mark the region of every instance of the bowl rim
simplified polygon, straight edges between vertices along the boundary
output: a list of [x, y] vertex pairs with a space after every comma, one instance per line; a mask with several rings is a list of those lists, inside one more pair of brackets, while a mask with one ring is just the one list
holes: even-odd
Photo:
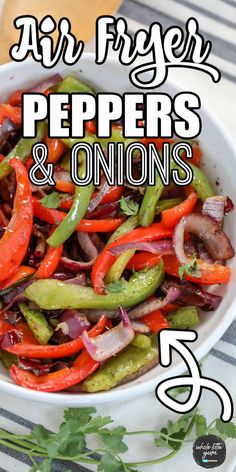
[[[21, 387], [12, 382], [0, 378], [0, 392], [6, 393], [26, 400], [66, 407], [75, 407], [104, 404], [123, 401], [140, 396], [155, 390], [158, 383], [167, 378], [178, 376], [186, 370], [186, 363], [180, 358], [176, 365], [165, 368], [155, 377], [143, 381], [141, 376], [139, 381], [133, 385], [132, 382], [125, 384], [122, 389], [117, 390], [113, 389], [107, 392], [91, 393], [53, 393], [41, 392]], [[203, 342], [193, 350], [195, 356], [198, 360], [204, 357], [218, 341], [225, 332], [235, 318], [236, 308], [236, 297], [231, 303], [225, 312], [221, 321]], [[236, 153], [234, 141], [230, 134], [222, 123], [207, 106], [201, 104], [201, 110], [220, 132], [227, 142], [236, 160]], [[10, 71], [14, 71], [28, 63], [35, 63], [31, 57], [22, 63], [10, 62], [0, 66], [0, 72]], [[183, 90], [180, 85], [171, 80], [167, 79], [166, 84], [178, 92]], [[90, 62], [94, 61], [94, 53], [90, 52], [83, 52], [83, 62]], [[116, 57], [111, 56], [107, 58], [107, 63], [117, 65], [119, 63]], [[66, 70], [71, 68], [60, 62]], [[49, 69], [49, 74], [54, 69]]]

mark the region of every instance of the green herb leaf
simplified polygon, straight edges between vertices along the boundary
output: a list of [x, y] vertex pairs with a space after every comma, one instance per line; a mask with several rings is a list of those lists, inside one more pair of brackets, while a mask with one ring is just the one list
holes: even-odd
[[69, 456], [73, 457], [85, 452], [86, 448], [86, 442], [84, 434], [81, 434], [77, 433], [75, 434], [70, 434], [67, 438], [65, 442], [64, 440], [62, 444], [59, 448], [59, 453], [64, 456]]
[[42, 463], [34, 464], [32, 468], [31, 467], [30, 472], [50, 472], [51, 470], [51, 466], [52, 460], [50, 459], [45, 459]]
[[120, 279], [106, 285], [106, 291], [116, 293], [122, 292], [125, 288], [124, 281]]
[[197, 414], [195, 418], [196, 428], [196, 433], [198, 437], [205, 434], [207, 430], [207, 424], [205, 416]]
[[229, 438], [236, 438], [236, 425], [232, 422], [230, 422], [226, 423], [217, 418], [215, 425], [215, 427], [219, 433], [219, 435], [222, 434], [226, 435], [228, 439]]
[[98, 433], [104, 444], [108, 449], [117, 453], [123, 453], [127, 451], [128, 449], [127, 445], [123, 442], [123, 438], [126, 431], [126, 428], [120, 426], [112, 430], [105, 428], [99, 431]]
[[92, 415], [96, 413], [96, 408], [92, 407], [87, 407], [83, 408], [71, 408], [64, 411], [64, 418], [67, 423], [69, 422], [71, 425], [76, 424], [77, 429], [84, 426], [85, 425], [92, 419]]
[[135, 216], [138, 214], [139, 210], [139, 206], [137, 202], [134, 202], [132, 199], [126, 200], [123, 196], [120, 201], [120, 208], [122, 212], [123, 213], [128, 216]]
[[40, 201], [40, 202], [44, 207], [53, 209], [58, 208], [60, 204], [60, 200], [59, 195], [57, 192], [53, 192], [49, 194], [44, 196]]
[[99, 416], [93, 418], [85, 425], [80, 430], [87, 434], [95, 433], [99, 433], [100, 429], [109, 424], [113, 422], [113, 421], [110, 416], [103, 417]]
[[36, 425], [33, 429], [31, 434], [33, 439], [35, 439], [40, 446], [44, 447], [45, 441], [47, 441], [49, 437], [49, 434], [47, 430], [41, 425]]
[[185, 278], [185, 274], [196, 277], [196, 278], [200, 278], [200, 275], [198, 274], [199, 268], [196, 258], [194, 259], [189, 261], [185, 264], [181, 265], [178, 270], [178, 274], [181, 280], [182, 280]]
[[101, 462], [98, 466], [98, 472], [124, 472], [124, 466], [122, 460], [118, 458], [113, 454], [109, 452], [105, 452], [101, 458]]

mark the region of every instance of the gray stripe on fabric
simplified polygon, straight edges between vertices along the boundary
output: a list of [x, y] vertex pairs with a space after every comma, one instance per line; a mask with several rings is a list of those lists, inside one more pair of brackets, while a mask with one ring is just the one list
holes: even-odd
[[231, 344], [236, 345], [236, 321], [235, 319], [228, 329], [224, 334], [222, 338], [222, 340]]
[[227, 363], [236, 367], [236, 359], [218, 350], [213, 348], [210, 352], [210, 354], [219, 359], [222, 360]]
[[[205, 9], [198, 5], [187, 0], [179, 0], [179, 3], [194, 10], [193, 13], [195, 11], [205, 16], [215, 20], [222, 24], [226, 25], [232, 28], [235, 28], [236, 26], [236, 21], [232, 21], [228, 19], [224, 18], [223, 18], [219, 15], [211, 10], [209, 10]], [[235, 13], [235, 18], [236, 16], [236, 11]]]
[[32, 429], [36, 424], [32, 422], [27, 419], [13, 413], [5, 409], [1, 408], [0, 409], [0, 416], [1, 416], [20, 425], [25, 427], [29, 429]]
[[236, 2], [233, 0], [224, 0], [222, 1], [234, 7], [235, 9], [236, 7]]
[[[73, 472], [91, 472], [91, 469], [88, 469], [83, 466], [82, 466], [71, 461], [67, 461], [53, 460], [52, 463], [51, 468], [51, 472], [67, 472], [65, 471], [70, 470]], [[16, 460], [29, 466], [32, 466], [32, 462], [27, 454], [22, 453], [14, 450], [9, 447], [1, 445], [0, 446], [0, 452], [4, 453], [10, 457], [11, 457]], [[43, 460], [42, 458], [37, 458], [37, 462], [40, 464]], [[0, 471], [7, 472], [3, 470], [5, 469], [0, 469]], [[36, 457], [35, 455], [34, 458]]]
[[[178, 26], [184, 29], [185, 25], [183, 21], [178, 20], [171, 16], [156, 9], [148, 7], [140, 3], [135, 0], [126, 0], [121, 6], [118, 13], [125, 16], [135, 20], [143, 24], [150, 25], [152, 22], [157, 21], [163, 26], [163, 29], [166, 29], [174, 25]], [[204, 33], [205, 38], [212, 42], [212, 53], [232, 63], [236, 63], [236, 46], [233, 44], [218, 37], [208, 33]]]
[[222, 76], [223, 77], [233, 82], [236, 82], [236, 76], [233, 75], [228, 73], [229, 72], [226, 72], [221, 69], [220, 71]]

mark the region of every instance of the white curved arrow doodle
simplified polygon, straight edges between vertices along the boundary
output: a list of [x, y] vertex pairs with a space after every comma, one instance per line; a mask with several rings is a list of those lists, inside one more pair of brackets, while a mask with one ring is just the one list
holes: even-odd
[[[231, 396], [225, 387], [217, 381], [206, 377], [201, 376], [201, 371], [197, 360], [191, 350], [183, 342], [194, 342], [198, 337], [196, 332], [192, 330], [184, 330], [164, 329], [159, 332], [159, 342], [160, 364], [164, 367], [169, 367], [172, 362], [172, 349], [178, 352], [185, 362], [188, 368], [190, 375], [173, 377], [163, 381], [156, 387], [156, 396], [165, 406], [174, 411], [180, 413], [187, 413], [196, 407], [200, 400], [203, 388], [213, 391], [220, 399], [222, 407], [221, 417], [222, 421], [227, 422], [231, 420], [233, 413], [233, 404]], [[184, 386], [187, 385], [191, 387], [191, 391], [188, 398], [185, 402], [180, 402], [170, 397], [167, 392], [172, 388]]]

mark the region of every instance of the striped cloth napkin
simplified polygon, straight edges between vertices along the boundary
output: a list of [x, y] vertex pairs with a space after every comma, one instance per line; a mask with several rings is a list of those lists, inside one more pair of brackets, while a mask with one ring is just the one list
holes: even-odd
[[[154, 21], [160, 22], [164, 29], [172, 25], [178, 25], [183, 27], [188, 17], [197, 17], [200, 27], [206, 39], [210, 39], [213, 43], [212, 62], [222, 71], [222, 80], [216, 87], [205, 75], [189, 70], [170, 70], [168, 77], [187, 89], [199, 94], [204, 104], [209, 106], [224, 124], [232, 135], [236, 136], [236, 121], [233, 117], [232, 103], [236, 104], [236, 0], [177, 0], [125, 0], [116, 15], [126, 17], [131, 32], [135, 32], [138, 28], [148, 26]], [[50, 430], [56, 430], [62, 419], [62, 409], [24, 401], [20, 399], [12, 398], [4, 394], [0, 394], [0, 427], [5, 428], [15, 433], [25, 433], [38, 423], [42, 424]], [[123, 424], [130, 430], [141, 429], [160, 429], [168, 420], [176, 416], [159, 404], [152, 393], [122, 404], [108, 405], [97, 408], [100, 414], [109, 414], [114, 418], [116, 425]], [[228, 388], [233, 398], [236, 399], [236, 320], [210, 353], [204, 363], [203, 370], [204, 375], [215, 378]], [[196, 472], [200, 470], [193, 460], [191, 443], [185, 447], [176, 457], [164, 464], [145, 468], [149, 472], [169, 472], [174, 467], [175, 472]], [[13, 472], [24, 472], [28, 470], [30, 464], [28, 458], [20, 453], [0, 446], [0, 472], [6, 471]], [[149, 437], [143, 441], [137, 438], [129, 442], [131, 452], [126, 455], [127, 461], [140, 460], [148, 460], [157, 455]], [[200, 407], [209, 420], [219, 415], [220, 405], [215, 396], [209, 392], [203, 394]], [[216, 469], [223, 472], [233, 472], [236, 463], [235, 442], [227, 440], [227, 455], [225, 463]], [[62, 472], [69, 469], [78, 472], [88, 472], [94, 469], [72, 463], [68, 464], [55, 460], [52, 467], [52, 472]], [[86, 48], [93, 51], [93, 42]]]

